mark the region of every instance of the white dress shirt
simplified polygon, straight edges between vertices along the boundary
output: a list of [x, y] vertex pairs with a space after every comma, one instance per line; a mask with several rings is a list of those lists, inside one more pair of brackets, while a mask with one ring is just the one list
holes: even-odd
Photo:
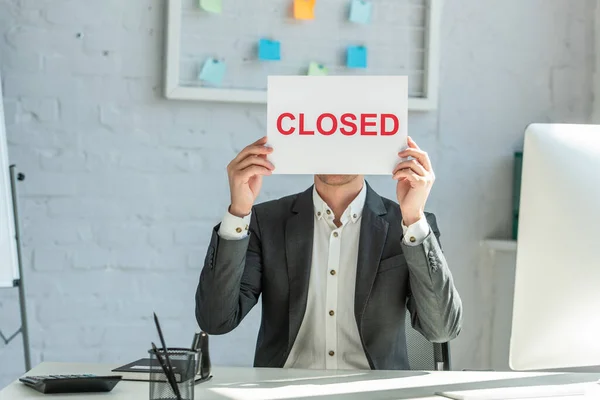
[[[365, 184], [362, 190], [340, 217], [341, 226], [337, 228], [334, 222], [335, 216], [330, 208], [313, 188], [314, 222], [313, 249], [306, 311], [296, 339], [284, 367], [289, 368], [332, 369], [370, 369], [361, 341], [354, 313], [354, 300], [361, 219], [367, 192]], [[219, 230], [219, 236], [228, 240], [243, 239], [247, 234], [251, 215], [241, 218], [226, 213]], [[406, 245], [420, 245], [431, 230], [424, 217], [417, 222], [409, 227], [402, 224]]]

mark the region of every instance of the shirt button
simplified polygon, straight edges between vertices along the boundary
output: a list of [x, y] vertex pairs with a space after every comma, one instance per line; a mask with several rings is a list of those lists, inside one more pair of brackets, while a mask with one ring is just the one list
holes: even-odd
[[416, 238], [413, 236], [411, 236], [409, 240], [410, 240], [411, 244], [412, 243], [416, 242]]
[[320, 217], [321, 216], [321, 212], [317, 212], [317, 216]]
[[241, 233], [242, 232], [242, 228], [241, 227], [237, 227], [236, 230], [237, 233]]
[[338, 236], [339, 236], [337, 232], [334, 232], [333, 235], [336, 239]]
[[331, 270], [330, 273], [331, 275], [335, 275], [336, 273], [336, 271], [335, 270]]
[[331, 356], [334, 356], [335, 354], [335, 352], [333, 351], [329, 351], [329, 353], [327, 353]]
[[357, 218], [357, 214], [353, 214], [353, 218], [357, 219], [355, 218]]
[[332, 310], [330, 310], [329, 313], [330, 316], [334, 316], [335, 312]]
[[247, 224], [245, 227], [245, 230], [248, 230], [249, 228], [249, 227]]
[[330, 210], [326, 210], [326, 212], [329, 216], [331, 213], [331, 211]]

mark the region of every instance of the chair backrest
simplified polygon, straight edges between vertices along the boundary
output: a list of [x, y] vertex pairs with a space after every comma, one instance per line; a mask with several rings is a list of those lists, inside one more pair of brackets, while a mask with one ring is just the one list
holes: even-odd
[[431, 343], [419, 332], [412, 328], [409, 312], [405, 320], [406, 332], [407, 348], [410, 366], [411, 370], [423, 370], [427, 371], [436, 370], [450, 370], [450, 356], [448, 343]]

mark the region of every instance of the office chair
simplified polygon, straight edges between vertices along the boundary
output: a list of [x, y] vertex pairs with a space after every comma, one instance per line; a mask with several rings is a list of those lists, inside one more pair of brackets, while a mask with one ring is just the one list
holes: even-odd
[[432, 343], [426, 340], [422, 334], [411, 327], [410, 315], [407, 311], [405, 321], [406, 331], [407, 349], [411, 370], [422, 370], [429, 371], [433, 370], [446, 371], [450, 370], [450, 352], [448, 343]]

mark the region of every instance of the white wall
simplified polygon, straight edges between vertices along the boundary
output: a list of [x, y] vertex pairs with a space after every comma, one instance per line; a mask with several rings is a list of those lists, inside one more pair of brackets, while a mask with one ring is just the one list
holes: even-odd
[[[593, 106], [592, 117], [590, 122], [594, 124], [600, 124], [600, 40], [595, 39], [594, 44], [595, 55], [594, 74], [594, 83], [593, 81], [594, 88], [593, 92], [594, 96]], [[595, 15], [595, 24], [594, 37], [596, 38], [600, 37], [600, 2], [596, 2]]]
[[[21, 185], [22, 228], [34, 364], [44, 360], [93, 361], [119, 363], [141, 356], [155, 336], [150, 316], [155, 309], [163, 321], [169, 343], [187, 346], [195, 329], [194, 292], [211, 226], [219, 220], [229, 200], [224, 167], [241, 147], [264, 133], [265, 107], [165, 101], [160, 93], [164, 2], [157, 0], [109, 0], [100, 2], [25, 0], [0, 0], [0, 67], [4, 76], [5, 104], [10, 157], [28, 177]], [[444, 247], [465, 305], [464, 331], [452, 346], [455, 368], [480, 368], [489, 366], [489, 307], [478, 264], [478, 240], [487, 237], [508, 237], [510, 232], [512, 152], [520, 147], [525, 126], [531, 122], [584, 122], [592, 111], [593, 37], [595, 1], [549, 0], [447, 0], [443, 15], [440, 108], [435, 112], [411, 114], [409, 132], [431, 155], [438, 178], [428, 207], [438, 215]], [[214, 363], [251, 364], [259, 315], [255, 310], [242, 327], [228, 336], [212, 338]], [[0, 386], [22, 373], [19, 341], [0, 349]], [[272, 177], [265, 185], [262, 200], [305, 189], [310, 183], [309, 177]], [[17, 294], [4, 290], [0, 292], [0, 329], [7, 331], [18, 327]], [[382, 177], [369, 180], [382, 195], [395, 196], [392, 179]]]

